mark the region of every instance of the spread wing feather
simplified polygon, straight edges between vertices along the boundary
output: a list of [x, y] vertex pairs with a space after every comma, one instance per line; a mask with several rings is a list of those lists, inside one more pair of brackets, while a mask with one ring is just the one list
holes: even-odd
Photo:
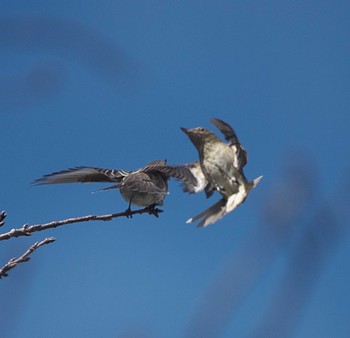
[[60, 171], [59, 171], [44, 175], [44, 176], [34, 181], [33, 184], [40, 185], [50, 184], [73, 183], [79, 182], [83, 183], [88, 182], [121, 182], [123, 178], [129, 175], [129, 171], [122, 170], [104, 169], [91, 167], [79, 166]]
[[214, 118], [210, 120], [220, 131], [225, 137], [225, 139], [229, 142], [229, 146], [235, 151], [236, 156], [234, 160], [234, 165], [237, 169], [241, 170], [247, 163], [247, 153], [243, 146], [241, 145], [237, 136], [232, 127], [223, 121], [219, 119]]

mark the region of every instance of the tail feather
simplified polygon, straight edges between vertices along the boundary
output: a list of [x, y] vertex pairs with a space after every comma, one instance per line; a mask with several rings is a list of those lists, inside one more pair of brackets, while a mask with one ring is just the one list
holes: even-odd
[[263, 177], [262, 175], [256, 178], [251, 182], [249, 183], [250, 187], [250, 190], [256, 187]]
[[186, 223], [192, 223], [196, 221], [201, 219], [197, 226], [200, 227], [205, 227], [209, 225], [214, 223], [226, 215], [226, 200], [222, 199], [207, 209], [196, 216], [191, 218], [186, 221]]
[[244, 202], [249, 192], [249, 190], [255, 188], [258, 183], [259, 183], [263, 176], [259, 176], [259, 177], [255, 179], [250, 183], [250, 188], [248, 185], [248, 189], [243, 185], [241, 185], [236, 194], [230, 195], [227, 199], [223, 198], [215, 204], [210, 207], [199, 214], [198, 215], [187, 220], [186, 223], [192, 223], [198, 220], [201, 220], [198, 224], [199, 227], [204, 227], [214, 223], [223, 217], [237, 208], [241, 204]]
[[91, 193], [93, 194], [104, 191], [114, 189], [118, 189], [122, 186], [119, 184], [118, 184], [104, 188], [99, 189]]

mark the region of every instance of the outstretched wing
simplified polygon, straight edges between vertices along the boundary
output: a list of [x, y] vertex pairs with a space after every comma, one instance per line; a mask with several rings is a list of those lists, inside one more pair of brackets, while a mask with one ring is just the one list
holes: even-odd
[[176, 166], [167, 166], [169, 165], [158, 166], [156, 169], [157, 171], [170, 178], [174, 178], [182, 181], [183, 185], [183, 191], [190, 193], [197, 193], [205, 189], [206, 196], [209, 197], [212, 195], [215, 189], [207, 180], [204, 175], [201, 168], [200, 163], [197, 161], [192, 163]]
[[247, 153], [243, 146], [241, 145], [237, 136], [232, 127], [223, 121], [219, 119], [214, 118], [210, 120], [220, 131], [225, 137], [225, 139], [229, 142], [229, 146], [233, 149], [236, 155], [234, 161], [233, 165], [239, 170], [244, 167], [247, 163]]
[[[159, 173], [168, 178], [174, 178], [182, 181], [184, 185], [184, 190], [187, 192], [197, 192], [203, 190], [205, 187], [201, 188], [202, 183], [201, 181], [201, 177], [197, 177], [196, 173], [192, 172], [192, 166], [194, 164], [189, 164], [176, 166], [164, 165], [158, 165], [148, 166], [143, 169], [144, 172], [149, 173]], [[198, 187], [199, 191], [194, 191], [196, 186]], [[204, 179], [204, 176], [200, 170], [200, 172]], [[197, 161], [198, 165], [199, 167], [199, 163]]]
[[34, 184], [39, 185], [52, 184], [71, 183], [82, 182], [80, 183], [93, 182], [121, 182], [123, 178], [129, 175], [131, 173], [128, 171], [122, 170], [104, 169], [91, 167], [79, 166], [56, 172], [44, 175], [40, 178], [32, 182]]
[[197, 161], [186, 165], [181, 169], [189, 171], [191, 175], [195, 178], [195, 181], [184, 181], [184, 191], [186, 192], [193, 193], [197, 193], [205, 189], [209, 183], [204, 175], [199, 162]]
[[188, 169], [185, 165], [177, 166], [172, 166], [166, 165], [165, 161], [164, 164], [154, 164], [152, 163], [141, 169], [144, 172], [148, 174], [158, 174], [162, 175], [166, 177], [166, 179], [170, 178], [174, 178], [184, 181], [182, 182], [187, 182], [190, 184], [196, 184], [196, 179]]
[[167, 163], [167, 161], [165, 160], [156, 160], [154, 161], [153, 161], [147, 164], [145, 168], [146, 168], [150, 167], [149, 168], [158, 166], [159, 165], [166, 165]]

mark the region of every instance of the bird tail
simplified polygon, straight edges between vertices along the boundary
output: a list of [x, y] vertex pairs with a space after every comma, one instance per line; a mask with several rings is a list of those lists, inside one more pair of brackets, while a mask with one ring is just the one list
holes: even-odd
[[250, 183], [250, 189], [240, 191], [228, 197], [228, 199], [222, 199], [218, 201], [218, 202], [199, 214], [198, 215], [187, 220], [186, 223], [192, 223], [199, 220], [198, 227], [205, 227], [209, 225], [214, 223], [223, 217], [228, 213], [234, 210], [242, 203], [243, 203], [247, 196], [249, 190], [255, 188], [260, 181], [264, 176], [259, 176]]
[[121, 185], [119, 184], [118, 184], [104, 188], [99, 189], [91, 193], [93, 194], [104, 191], [114, 189], [119, 189]]
[[226, 209], [226, 213], [232, 212], [234, 210], [241, 204], [244, 202], [248, 195], [249, 191], [256, 187], [257, 185], [263, 177], [264, 176], [258, 176], [260, 177], [254, 179], [253, 181], [248, 184], [248, 189], [240, 189], [239, 187], [239, 191], [235, 194], [232, 195], [228, 197], [227, 202], [225, 207]]
[[264, 176], [260, 176], [256, 178], [251, 182], [251, 186], [250, 188], [252, 189], [256, 187], [259, 182], [260, 182], [263, 177]]
[[209, 225], [210, 224], [214, 223], [226, 215], [226, 200], [222, 199], [207, 209], [196, 216], [191, 218], [186, 221], [186, 223], [192, 223], [196, 221], [201, 219], [197, 226], [200, 227], [205, 227]]

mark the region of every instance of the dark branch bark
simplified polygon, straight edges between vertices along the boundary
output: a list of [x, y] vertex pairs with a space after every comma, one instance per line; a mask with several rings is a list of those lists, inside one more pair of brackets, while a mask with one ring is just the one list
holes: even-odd
[[[158, 217], [162, 210], [152, 207], [145, 207], [147, 208], [132, 211], [128, 210], [118, 213], [102, 215], [91, 215], [67, 219], [59, 221], [53, 221], [48, 223], [33, 225], [24, 224], [21, 228], [13, 229], [6, 233], [0, 234], [0, 240], [8, 240], [15, 237], [26, 236], [30, 236], [32, 233], [62, 226], [68, 224], [92, 221], [108, 221], [118, 217], [131, 217], [135, 214], [142, 214], [146, 213]], [[21, 263], [28, 262], [32, 253], [41, 246], [54, 242], [55, 238], [51, 237], [35, 243], [19, 258], [13, 258], [5, 265], [0, 270], [0, 279], [8, 276], [8, 271], [14, 268], [17, 264]], [[4, 220], [6, 216], [5, 210], [0, 213], [0, 226], [4, 225]]]
[[162, 210], [155, 208], [145, 207], [147, 208], [131, 211], [126, 211], [118, 213], [102, 215], [91, 215], [67, 219], [59, 221], [53, 221], [48, 223], [35, 225], [31, 225], [25, 224], [21, 228], [13, 229], [6, 233], [0, 234], [0, 240], [7, 240], [13, 238], [13, 237], [28, 236], [35, 232], [42, 231], [52, 228], [54, 228], [68, 224], [83, 222], [92, 221], [108, 221], [114, 218], [121, 217], [130, 217], [135, 214], [142, 214], [146, 213], [157, 216]]
[[12, 269], [18, 264], [28, 262], [30, 259], [30, 255], [41, 246], [51, 243], [55, 241], [55, 238], [51, 237], [50, 237], [38, 242], [37, 242], [30, 246], [28, 250], [22, 255], [18, 258], [13, 258], [6, 264], [0, 270], [0, 279], [8, 276], [8, 271]]

